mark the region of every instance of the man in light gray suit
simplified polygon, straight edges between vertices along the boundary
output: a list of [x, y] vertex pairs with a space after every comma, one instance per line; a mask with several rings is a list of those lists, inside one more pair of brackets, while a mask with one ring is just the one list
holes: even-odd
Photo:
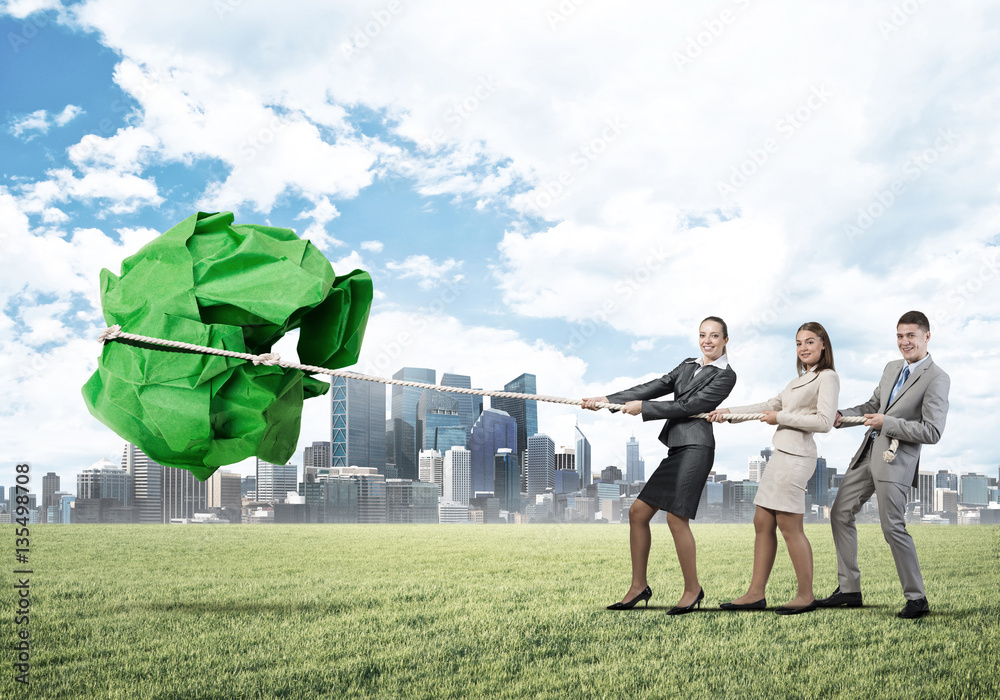
[[[816, 601], [820, 607], [861, 607], [862, 599], [857, 554], [856, 514], [874, 492], [877, 496], [878, 508], [883, 534], [890, 547], [907, 603], [897, 616], [908, 619], [919, 618], [929, 610], [914, 544], [905, 527], [905, 507], [911, 485], [916, 486], [921, 444], [937, 444], [944, 430], [948, 408], [950, 377], [935, 364], [927, 351], [930, 332], [928, 318], [920, 311], [909, 311], [897, 323], [897, 343], [903, 358], [887, 365], [871, 399], [866, 403], [838, 412], [835, 427], [841, 428], [841, 417], [864, 415], [868, 430], [843, 479], [831, 510], [831, 520], [838, 561], [838, 587], [830, 597]], [[894, 458], [885, 454], [894, 438], [900, 441]]]

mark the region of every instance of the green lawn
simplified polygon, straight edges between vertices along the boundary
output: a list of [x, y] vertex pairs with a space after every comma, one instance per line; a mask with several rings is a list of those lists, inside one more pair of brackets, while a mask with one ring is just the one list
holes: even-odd
[[[750, 577], [752, 525], [695, 525], [707, 610], [676, 618], [664, 614], [680, 594], [679, 571], [666, 525], [656, 525], [650, 566], [651, 608], [609, 613], [603, 607], [621, 596], [629, 582], [627, 526], [33, 526], [31, 542], [32, 646], [30, 690], [13, 683], [14, 591], [10, 564], [2, 591], [4, 668], [0, 678], [0, 698], [171, 698], [538, 697], [551, 698], [710, 697], [979, 698], [1000, 697], [1000, 527], [912, 526], [933, 614], [915, 622], [894, 617], [904, 603], [891, 556], [877, 525], [860, 527], [861, 561], [866, 608], [827, 610], [785, 618], [769, 612], [725, 613], [716, 606], [742, 593]], [[817, 595], [828, 595], [837, 584], [829, 526], [806, 526], [816, 557]], [[795, 579], [782, 545], [767, 596], [773, 607], [793, 597]], [[13, 561], [14, 526], [0, 527]]]

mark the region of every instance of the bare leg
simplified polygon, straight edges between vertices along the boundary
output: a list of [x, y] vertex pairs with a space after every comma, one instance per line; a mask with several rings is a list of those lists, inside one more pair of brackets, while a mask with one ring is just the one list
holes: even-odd
[[676, 551], [684, 580], [684, 591], [677, 605], [683, 607], [693, 603], [701, 590], [697, 575], [696, 558], [696, 547], [694, 538], [689, 526], [689, 519], [680, 517], [668, 512], [667, 521], [673, 537]]
[[803, 607], [812, 603], [815, 598], [813, 590], [813, 560], [811, 546], [803, 530], [803, 514], [781, 512], [777, 512], [776, 517], [778, 526], [782, 532], [797, 579], [798, 588], [796, 596], [784, 606], [794, 608]]
[[650, 522], [659, 510], [643, 501], [637, 499], [629, 509], [630, 539], [630, 549], [632, 568], [632, 581], [631, 586], [623, 598], [622, 603], [634, 598], [647, 587], [647, 567], [651, 542]]
[[732, 602], [738, 604], [746, 604], [758, 601], [765, 597], [766, 586], [776, 557], [777, 545], [776, 527], [777, 523], [775, 511], [757, 505], [754, 518], [755, 534], [753, 569], [750, 585], [746, 593]]

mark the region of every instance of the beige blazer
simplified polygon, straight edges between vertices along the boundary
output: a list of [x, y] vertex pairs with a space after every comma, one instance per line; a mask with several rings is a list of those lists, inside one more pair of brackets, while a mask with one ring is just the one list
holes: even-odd
[[830, 431], [835, 421], [840, 386], [838, 374], [832, 369], [818, 371], [809, 371], [792, 380], [779, 395], [765, 402], [728, 408], [733, 413], [759, 413], [765, 411], [778, 411], [777, 418], [778, 425], [772, 443], [775, 448], [790, 454], [814, 458], [818, 455], [813, 433]]

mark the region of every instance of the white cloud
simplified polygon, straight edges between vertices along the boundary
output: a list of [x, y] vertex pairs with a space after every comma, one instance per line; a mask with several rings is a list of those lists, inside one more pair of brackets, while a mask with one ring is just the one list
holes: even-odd
[[39, 134], [46, 134], [53, 125], [63, 127], [73, 119], [84, 111], [79, 106], [69, 104], [58, 115], [50, 116], [47, 110], [41, 109], [14, 119], [9, 129], [11, 134], [18, 138], [28, 132], [37, 132], [28, 136], [29, 140]]
[[414, 278], [418, 279], [418, 286], [422, 289], [428, 290], [446, 281], [454, 283], [462, 280], [463, 276], [459, 274], [451, 275], [450, 273], [461, 268], [462, 262], [449, 258], [442, 261], [436, 261], [424, 254], [410, 256], [401, 262], [390, 261], [385, 264], [390, 271], [396, 272], [400, 279]]
[[361, 249], [375, 253], [379, 253], [383, 251], [385, 245], [380, 241], [372, 240], [374, 241], [362, 241], [360, 245]]
[[54, 9], [63, 9], [60, 0], [5, 0], [0, 6], [0, 13], [4, 13], [19, 19], [23, 19], [37, 12]]
[[109, 170], [87, 170], [82, 177], [76, 177], [68, 167], [47, 171], [48, 179], [21, 186], [23, 211], [34, 213], [42, 213], [49, 209], [49, 205], [56, 202], [81, 201], [86, 203], [107, 202], [107, 208], [111, 213], [118, 214], [133, 212], [144, 206], [156, 206], [163, 202], [153, 178], [142, 178], [132, 173], [121, 173]]
[[303, 211], [295, 218], [302, 219], [312, 219], [312, 223], [301, 236], [310, 240], [321, 249], [344, 245], [344, 242], [337, 239], [328, 233], [326, 229], [326, 225], [341, 214], [325, 195], [314, 201], [314, 209], [310, 211]]

